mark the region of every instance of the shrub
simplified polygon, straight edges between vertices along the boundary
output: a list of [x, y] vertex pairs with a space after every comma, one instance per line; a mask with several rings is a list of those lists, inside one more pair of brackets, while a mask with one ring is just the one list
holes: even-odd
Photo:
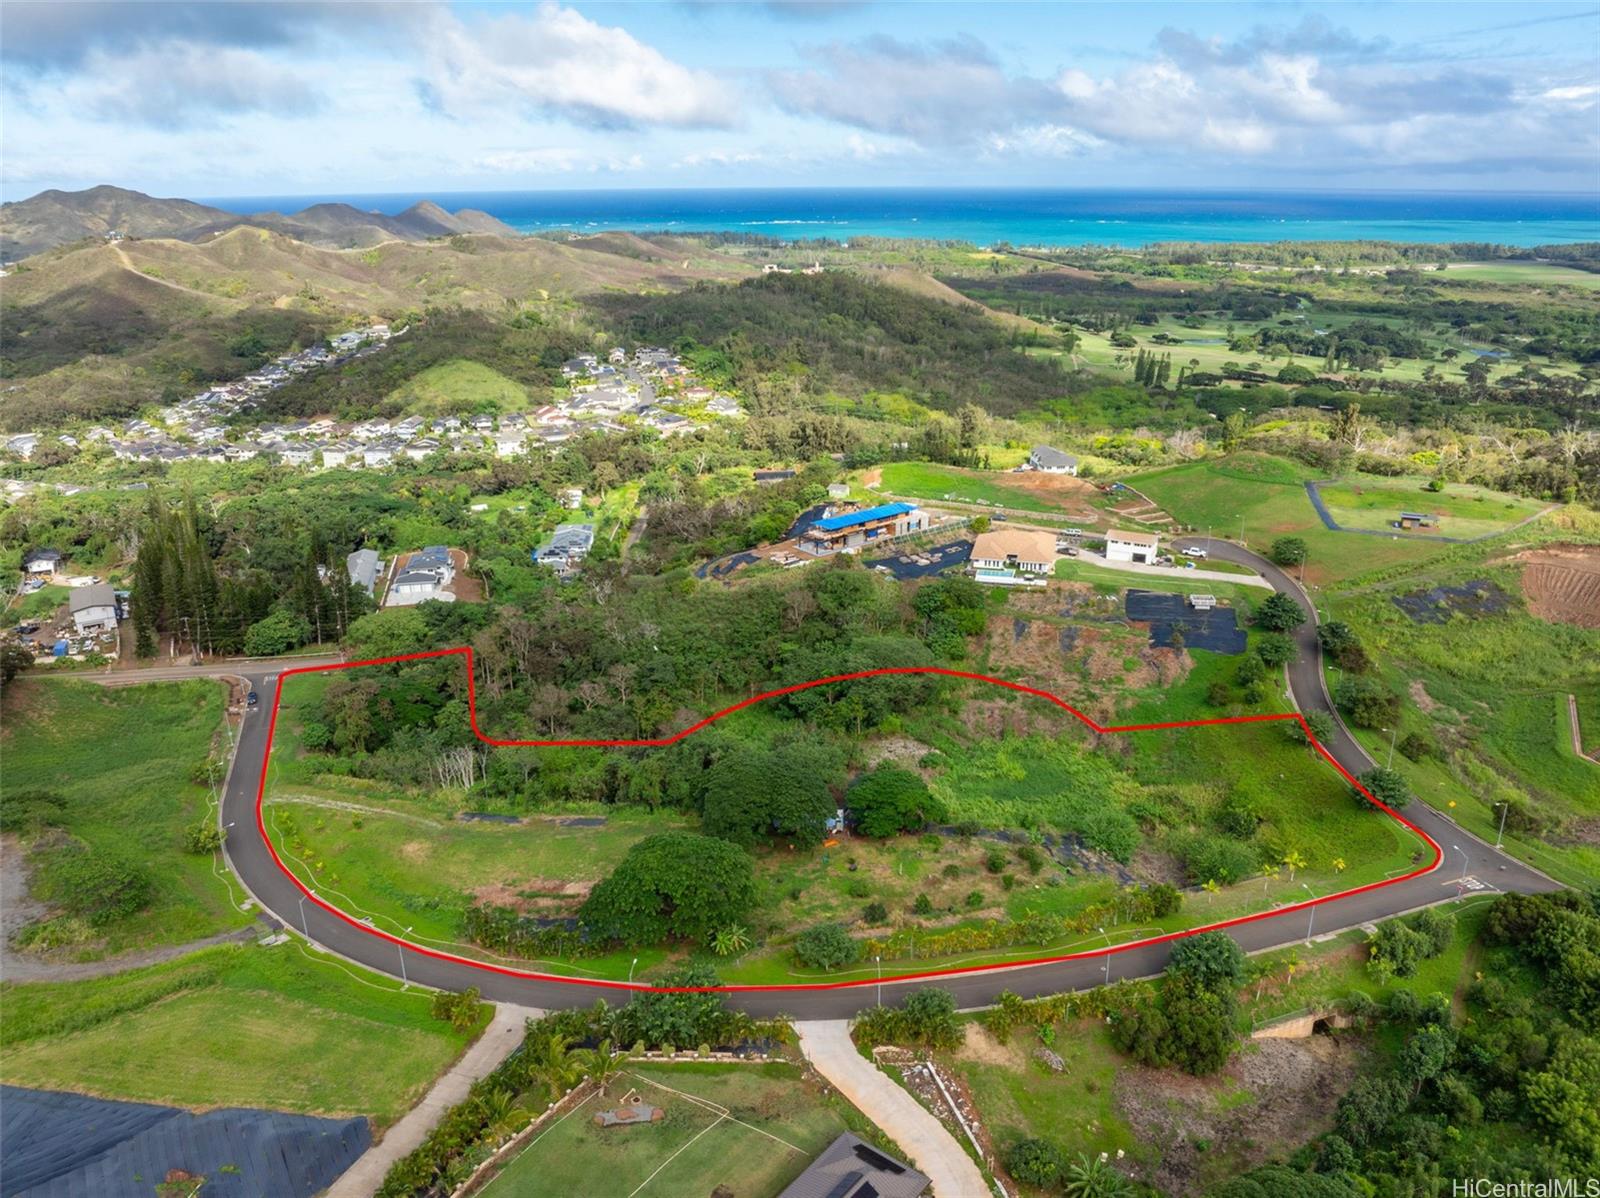
[[[1309, 550], [1307, 543], [1302, 537], [1286, 536], [1273, 541], [1270, 548], [1271, 559], [1280, 566], [1292, 566], [1300, 564], [1306, 560]], [[1284, 367], [1286, 372], [1292, 367]]]
[[1005, 854], [998, 848], [992, 847], [986, 852], [985, 867], [990, 874], [999, 874], [1003, 872], [1007, 863]]
[[913, 904], [912, 910], [916, 914], [925, 916], [933, 913], [933, 904], [929, 895], [925, 892], [918, 894]]
[[880, 901], [875, 901], [866, 905], [863, 911], [863, 921], [870, 925], [880, 925], [888, 921], [888, 912], [885, 904]]
[[[1333, 735], [1336, 729], [1336, 725], [1332, 716], [1322, 711], [1312, 711], [1304, 715], [1305, 725], [1309, 726], [1311, 734], [1320, 743], [1325, 744]], [[1298, 744], [1310, 744], [1305, 727], [1297, 720], [1285, 723], [1288, 736]]]
[[[1411, 800], [1412, 796], [1404, 777], [1399, 772], [1379, 765], [1359, 776], [1359, 781], [1372, 796], [1392, 809], [1398, 810], [1404, 808]], [[1363, 805], [1375, 809], [1373, 804], [1366, 794], [1356, 789], [1356, 796]]]
[[72, 845], [50, 851], [36, 876], [35, 891], [39, 897], [62, 908], [65, 913], [82, 919], [91, 926], [98, 927], [137, 912], [149, 902], [153, 886], [149, 877], [141, 867], [116, 855], [101, 850]]
[[921, 828], [932, 822], [942, 822], [947, 816], [944, 804], [930, 792], [920, 776], [903, 768], [884, 765], [859, 778], [847, 793], [846, 803], [855, 817], [857, 830], [864, 835], [882, 838]]
[[1220, 708], [1228, 706], [1232, 700], [1232, 690], [1226, 683], [1219, 681], [1214, 681], [1207, 687], [1206, 701], [1209, 706]]
[[1246, 962], [1244, 952], [1232, 938], [1220, 930], [1179, 939], [1173, 944], [1168, 969], [1192, 978], [1203, 987], [1214, 990], [1237, 985], [1242, 981]]
[[7, 792], [0, 796], [0, 833], [33, 833], [45, 827], [61, 825], [65, 800], [58, 793], [40, 789]]
[[1449, 949], [1454, 939], [1455, 917], [1436, 908], [1422, 909], [1414, 918], [1412, 926], [1424, 940], [1424, 956], [1428, 958], [1437, 957]]
[[1296, 659], [1299, 651], [1295, 642], [1289, 636], [1279, 633], [1271, 633], [1263, 636], [1256, 647], [1256, 653], [1265, 665], [1274, 669], [1283, 667]]
[[1176, 887], [1166, 883], [1158, 883], [1148, 887], [1145, 892], [1149, 902], [1152, 916], [1156, 918], [1161, 918], [1175, 913], [1181, 908], [1182, 894]]
[[287, 610], [279, 609], [253, 624], [246, 630], [243, 642], [243, 652], [249, 656], [274, 656], [283, 654], [306, 643], [311, 635], [311, 628], [306, 619]]
[[207, 818], [186, 828], [183, 835], [183, 847], [185, 851], [194, 854], [209, 854], [220, 848], [224, 838], [221, 828]]
[[1025, 1139], [1013, 1145], [1005, 1154], [1005, 1167], [1014, 1179], [1022, 1183], [1043, 1188], [1052, 1188], [1058, 1183], [1065, 1165], [1064, 1157], [1058, 1148], [1047, 1141], [1039, 1139]]
[[1301, 625], [1307, 619], [1306, 614], [1296, 601], [1281, 592], [1273, 592], [1255, 611], [1255, 621], [1257, 625], [1270, 631], [1287, 632]]
[[1258, 862], [1255, 854], [1246, 846], [1228, 837], [1211, 835], [1198, 835], [1189, 840], [1183, 850], [1186, 873], [1190, 881], [1197, 884], [1212, 881], [1226, 884], [1238, 881], [1254, 872]]
[[1400, 739], [1398, 749], [1401, 754], [1413, 762], [1419, 762], [1426, 758], [1437, 756], [1438, 752], [1437, 745], [1430, 736], [1416, 732], [1410, 732]]
[[1427, 942], [1420, 934], [1399, 920], [1390, 920], [1380, 925], [1369, 943], [1370, 964], [1380, 978], [1411, 976], [1426, 953]]
[[838, 923], [825, 923], [805, 930], [796, 938], [795, 955], [801, 963], [816, 969], [833, 970], [855, 962], [861, 956], [861, 945]]
[[1041, 872], [1046, 861], [1046, 855], [1034, 844], [1024, 844], [1018, 848], [1018, 856], [1028, 870], [1030, 874], [1036, 875]]
[[458, 1031], [469, 1031], [479, 1019], [480, 993], [477, 988], [471, 988], [463, 993], [442, 992], [434, 994], [431, 1005], [431, 1014], [435, 1018], [448, 1023]]
[[1397, 718], [1400, 706], [1399, 697], [1383, 685], [1370, 678], [1358, 676], [1341, 678], [1333, 692], [1334, 703], [1358, 726], [1369, 729], [1381, 728]]
[[965, 904], [968, 909], [976, 910], [984, 906], [985, 900], [985, 896], [981, 891], [973, 890], [966, 895]]
[[847, 886], [847, 892], [851, 898], [867, 898], [871, 892], [871, 885], [864, 879], [856, 878], [850, 880]]

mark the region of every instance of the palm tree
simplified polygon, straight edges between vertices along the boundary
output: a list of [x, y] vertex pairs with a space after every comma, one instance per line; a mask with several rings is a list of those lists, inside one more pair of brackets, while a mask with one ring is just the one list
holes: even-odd
[[717, 956], [725, 957], [735, 955], [749, 949], [750, 943], [747, 929], [740, 925], [734, 924], [715, 931], [711, 938], [711, 948]]
[[627, 1059], [627, 1054], [622, 1051], [614, 1051], [612, 1041], [607, 1039], [591, 1050], [582, 1050], [574, 1055], [584, 1075], [597, 1084], [600, 1096], [604, 1097]]
[[531, 1057], [528, 1069], [530, 1076], [546, 1086], [553, 1101], [565, 1093], [582, 1077], [583, 1072], [570, 1049], [565, 1036], [552, 1034], [534, 1043], [530, 1048]]
[[1268, 864], [1263, 867], [1264, 883], [1264, 892], [1269, 888], [1270, 882], [1278, 876], [1279, 870], [1278, 866], [1274, 864]]
[[1067, 1168], [1062, 1192], [1067, 1198], [1126, 1198], [1133, 1193], [1127, 1179], [1110, 1165], [1107, 1155], [1103, 1153], [1098, 1157], [1091, 1157], [1081, 1153], [1075, 1162]]
[[496, 1141], [503, 1141], [511, 1137], [529, 1122], [531, 1115], [526, 1109], [516, 1106], [513, 1092], [499, 1088], [485, 1099], [484, 1106], [487, 1123], [491, 1138]]
[[1213, 902], [1215, 894], [1219, 892], [1221, 888], [1220, 884], [1215, 878], [1206, 880], [1202, 885], [1202, 889], [1212, 897]]
[[1290, 850], [1283, 859], [1282, 863], [1290, 872], [1289, 882], [1293, 882], [1296, 869], [1306, 866], [1305, 859], [1296, 851]]

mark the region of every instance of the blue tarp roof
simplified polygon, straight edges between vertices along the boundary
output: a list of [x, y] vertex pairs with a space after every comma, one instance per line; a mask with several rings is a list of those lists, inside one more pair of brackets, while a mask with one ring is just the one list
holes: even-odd
[[915, 510], [914, 504], [898, 503], [885, 504], [855, 512], [829, 517], [817, 521], [812, 525], [813, 529], [825, 531], [837, 531], [871, 521], [909, 513]]

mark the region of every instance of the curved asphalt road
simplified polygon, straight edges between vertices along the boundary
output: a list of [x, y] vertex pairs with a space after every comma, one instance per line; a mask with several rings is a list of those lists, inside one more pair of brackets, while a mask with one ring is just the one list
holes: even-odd
[[[617, 987], [507, 975], [436, 957], [372, 934], [305, 900], [296, 884], [276, 864], [257, 826], [256, 803], [268, 746], [270, 717], [280, 669], [326, 663], [336, 659], [324, 658], [166, 668], [93, 678], [110, 683], [210, 676], [240, 677], [261, 695], [260, 706], [244, 716], [220, 814], [229, 832], [225, 850], [230, 865], [263, 909], [331, 951], [378, 971], [438, 989], [461, 990], [476, 985], [486, 999], [540, 1008], [582, 1007], [602, 998], [622, 1002], [627, 992]], [[1374, 921], [1455, 897], [1462, 886], [1531, 893], [1561, 889], [1553, 880], [1465, 832], [1445, 816], [1417, 802], [1405, 814], [1441, 846], [1445, 856], [1436, 870], [1399, 884], [1285, 911], [1227, 929], [1246, 951], [1254, 952]], [[1006, 988], [1027, 997], [1093, 987], [1105, 981], [1155, 975], [1165, 967], [1170, 944], [1159, 942], [1062, 962], [955, 975], [936, 982], [954, 993], [961, 1007], [985, 1006]], [[1302, 712], [1333, 712], [1321, 673], [1314, 609], [1297, 583], [1269, 561], [1244, 548], [1212, 540], [1211, 555], [1256, 569], [1279, 591], [1291, 595], [1311, 617], [1295, 634], [1302, 653], [1287, 670], [1292, 694]], [[845, 1018], [879, 1001], [876, 984], [833, 990], [730, 993], [731, 1004], [757, 1015], [784, 1014], [812, 1019]], [[1346, 770], [1359, 775], [1373, 763], [1335, 717], [1336, 732], [1325, 747]], [[926, 980], [882, 983], [882, 999], [894, 1003], [906, 992], [930, 984]]]

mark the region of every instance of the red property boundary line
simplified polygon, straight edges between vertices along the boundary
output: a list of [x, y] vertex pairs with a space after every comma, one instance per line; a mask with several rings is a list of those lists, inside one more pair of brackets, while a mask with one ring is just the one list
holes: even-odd
[[[1115, 726], [1101, 725], [1049, 691], [977, 673], [934, 667], [886, 667], [831, 676], [760, 693], [715, 713], [674, 734], [660, 738], [603, 740], [505, 739], [489, 737], [478, 727], [471, 646], [356, 661], [301, 667], [280, 672], [275, 690], [256, 801], [256, 827], [274, 863], [307, 900], [354, 928], [416, 954], [514, 978], [638, 992], [798, 992], [843, 989], [997, 971], [1101, 957], [1301, 911], [1404, 882], [1432, 871], [1442, 861], [1442, 849], [1432, 837], [1372, 794], [1332, 756], [1316, 738], [1302, 713], [1277, 713]], [[1399, 876], [1269, 910], [1100, 949], [1011, 961], [832, 982], [781, 984], [737, 984], [713, 987], [655, 987], [648, 983], [580, 978], [501, 966], [415, 944], [356, 919], [316, 895], [282, 861], [265, 828], [263, 807], [284, 679], [296, 675], [446, 657], [464, 656], [467, 674], [469, 721], [477, 739], [497, 747], [666, 747], [680, 741], [723, 718], [765, 700], [838, 682], [893, 675], [935, 675], [982, 682], [1042, 699], [1066, 711], [1097, 733], [1110, 734], [1207, 726], [1292, 721], [1299, 723], [1316, 752], [1378, 809], [1417, 836], [1434, 851], [1430, 863]]]

